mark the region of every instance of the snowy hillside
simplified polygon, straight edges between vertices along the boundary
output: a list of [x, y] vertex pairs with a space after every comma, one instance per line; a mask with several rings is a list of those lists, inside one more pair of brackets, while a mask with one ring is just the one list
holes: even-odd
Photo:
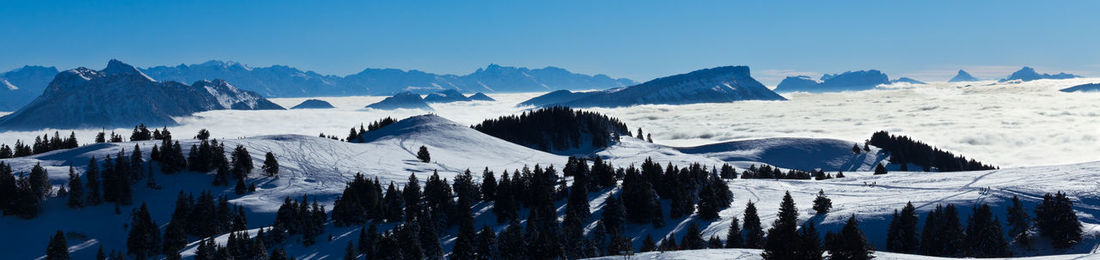
[[141, 123], [152, 125], [175, 125], [176, 121], [171, 117], [184, 116], [203, 111], [224, 109], [251, 110], [284, 109], [253, 92], [240, 90], [221, 80], [195, 82], [190, 86], [176, 82], [158, 82], [129, 65], [112, 59], [104, 70], [98, 71], [85, 68], [79, 68], [59, 73], [43, 93], [31, 103], [17, 111], [0, 119], [0, 130], [29, 130], [47, 128], [65, 129], [84, 128], [119, 127], [131, 126]]
[[[707, 259], [717, 259], [740, 260], [761, 259], [761, 254], [763, 250], [757, 249], [705, 249], [701, 250], [691, 250], [660, 252], [651, 252], [637, 253], [631, 257], [615, 256], [588, 258], [591, 260], [606, 260], [633, 259], [641, 260], [652, 259], [673, 259], [684, 260]], [[946, 258], [883, 252], [877, 252], [874, 259], [889, 260], [954, 259], [956, 258]], [[1072, 255], [1065, 255], [1038, 257], [1019, 257], [1010, 259], [1029, 259], [1033, 260], [1048, 259], [1090, 259], [1097, 256], [1085, 254], [1074, 254]]]
[[[259, 187], [256, 192], [235, 196], [230, 186], [209, 186], [213, 175], [187, 172], [169, 175], [155, 174], [156, 182], [164, 188], [156, 190], [135, 184], [135, 205], [121, 207], [122, 215], [116, 215], [109, 204], [79, 209], [67, 209], [61, 199], [49, 199], [37, 219], [25, 220], [10, 216], [0, 217], [0, 230], [30, 235], [33, 239], [2, 236], [0, 242], [11, 248], [29, 248], [7, 253], [12, 259], [31, 259], [42, 255], [47, 235], [61, 228], [70, 234], [69, 246], [75, 258], [82, 259], [92, 257], [100, 244], [107, 250], [124, 250], [130, 209], [146, 201], [156, 223], [164, 225], [170, 218], [176, 194], [181, 190], [196, 193], [206, 190], [229, 197], [231, 203], [245, 207], [251, 230], [271, 225], [275, 211], [285, 197], [311, 196], [331, 210], [333, 201], [357, 171], [386, 183], [404, 184], [411, 173], [424, 181], [434, 170], [448, 180], [467, 168], [473, 170], [474, 180], [481, 180], [480, 169], [513, 170], [537, 164], [562, 167], [567, 158], [516, 145], [481, 133], [466, 126], [434, 115], [425, 115], [406, 119], [366, 134], [363, 143], [349, 143], [311, 136], [279, 135], [223, 140], [228, 148], [241, 145], [247, 148], [255, 164], [261, 163], [266, 152], [275, 153], [281, 166], [279, 177], [265, 177], [255, 171], [248, 179]], [[1093, 252], [1100, 243], [1100, 209], [1095, 202], [1100, 200], [1100, 182], [1100, 162], [1080, 164], [947, 173], [897, 172], [877, 176], [862, 170], [845, 172], [846, 178], [819, 180], [727, 179], [734, 196], [733, 205], [719, 213], [718, 221], [703, 221], [694, 216], [666, 220], [666, 226], [656, 228], [647, 224], [630, 224], [625, 231], [637, 249], [645, 236], [662, 237], [672, 234], [680, 235], [692, 222], [700, 226], [704, 237], [724, 237], [731, 217], [740, 217], [746, 202], [755, 202], [765, 226], [773, 221], [783, 192], [791, 192], [799, 209], [799, 221], [815, 221], [822, 232], [839, 230], [842, 220], [854, 214], [861, 220], [860, 226], [875, 248], [884, 248], [885, 229], [892, 211], [911, 201], [922, 216], [938, 204], [953, 203], [959, 206], [964, 219], [973, 203], [989, 203], [1003, 220], [1005, 201], [1015, 195], [1020, 196], [1030, 213], [1045, 192], [1064, 191], [1074, 200], [1078, 216], [1085, 225], [1086, 240], [1070, 250], [1054, 251], [1041, 247], [1017, 255], [1081, 253]], [[621, 142], [595, 153], [618, 167], [640, 164], [645, 158], [653, 158], [656, 163], [682, 165], [697, 162], [709, 167], [719, 165], [725, 160], [737, 160], [734, 166], [741, 170], [748, 164], [766, 160], [775, 165], [833, 164], [844, 161], [843, 151], [850, 152], [852, 142], [788, 138], [751, 140], [688, 148], [672, 148], [624, 136]], [[134, 143], [96, 144], [21, 158], [3, 160], [19, 172], [27, 172], [35, 163], [42, 163], [49, 170], [51, 183], [56, 186], [66, 183], [68, 165], [73, 164], [81, 175], [90, 157], [103, 158], [122, 149], [131, 150], [136, 143], [147, 155], [156, 141]], [[315, 245], [306, 248], [293, 241], [268, 247], [284, 247], [297, 259], [331, 259], [342, 255], [344, 245], [357, 239], [358, 227], [337, 227], [329, 223]], [[585, 221], [586, 230], [591, 233], [609, 194], [619, 188], [596, 190], [589, 194], [589, 204], [594, 216]], [[502, 230], [504, 225], [496, 224], [491, 201], [474, 204], [475, 221]], [[811, 215], [810, 203], [820, 189], [833, 200], [833, 212], [822, 216]], [[444, 251], [453, 246], [456, 229], [452, 227], [441, 235]], [[431, 152], [431, 163], [422, 163], [416, 159], [416, 150], [423, 145]], [[193, 255], [196, 246], [193, 242], [182, 254]], [[198, 140], [180, 140], [185, 150]], [[558, 200], [558, 214], [564, 213], [564, 200]], [[683, 252], [683, 257], [689, 258], [695, 253]]]
[[855, 142], [832, 139], [808, 138], [766, 138], [748, 140], [734, 141], [677, 149], [684, 153], [701, 155], [729, 162], [761, 162], [785, 168], [805, 170], [807, 171], [819, 168], [826, 171], [871, 171], [878, 163], [886, 161], [888, 156], [884, 155], [877, 147], [872, 147], [870, 152], [853, 153], [852, 146], [859, 144]]

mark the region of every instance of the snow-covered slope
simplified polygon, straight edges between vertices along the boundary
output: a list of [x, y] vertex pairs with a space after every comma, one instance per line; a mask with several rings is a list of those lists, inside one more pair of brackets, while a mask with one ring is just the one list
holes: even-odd
[[858, 155], [852, 151], [853, 145], [859, 145], [853, 142], [834, 139], [808, 138], [765, 138], [759, 139], [733, 141], [693, 147], [677, 148], [681, 152], [689, 154], [696, 154], [729, 162], [760, 162], [784, 168], [803, 170], [807, 171], [817, 169], [828, 171], [871, 171], [878, 163], [886, 161], [888, 157], [876, 147], [872, 147], [870, 152], [861, 151]]
[[[4, 253], [9, 259], [32, 259], [43, 254], [48, 235], [60, 228], [71, 234], [68, 242], [76, 260], [92, 257], [97, 247], [124, 250], [126, 231], [122, 226], [129, 223], [128, 211], [142, 202], [148, 203], [154, 220], [163, 226], [170, 218], [175, 197], [180, 190], [197, 193], [205, 189], [229, 197], [231, 203], [245, 207], [250, 230], [270, 225], [283, 198], [310, 195], [331, 209], [332, 202], [357, 171], [386, 182], [403, 184], [411, 173], [423, 181], [436, 169], [443, 178], [452, 179], [459, 172], [472, 169], [476, 180], [481, 180], [480, 169], [512, 170], [536, 164], [561, 166], [567, 158], [516, 145], [478, 132], [464, 125], [433, 115], [425, 115], [405, 119], [365, 135], [363, 143], [349, 143], [311, 136], [279, 135], [223, 140], [228, 148], [241, 144], [248, 149], [256, 165], [260, 164], [266, 152], [274, 152], [281, 166], [280, 177], [264, 177], [256, 171], [248, 181], [257, 183], [258, 191], [241, 196], [232, 194], [232, 187], [210, 187], [211, 175], [187, 172], [168, 175], [158, 173], [154, 176], [163, 189], [155, 190], [135, 185], [135, 206], [121, 206], [122, 215], [115, 215], [112, 204], [78, 209], [66, 209], [62, 199], [48, 199], [39, 218], [26, 220], [8, 216], [0, 217], [0, 230], [27, 236], [0, 236], [0, 244], [17, 249]], [[1074, 200], [1078, 215], [1085, 224], [1086, 238], [1078, 247], [1063, 251], [1051, 251], [1042, 247], [1018, 255], [1087, 253], [1095, 250], [1100, 232], [1100, 182], [1100, 162], [1080, 164], [947, 173], [898, 172], [878, 176], [864, 171], [845, 171], [846, 178], [817, 181], [809, 180], [728, 179], [734, 198], [732, 206], [720, 212], [721, 220], [705, 221], [696, 218], [666, 219], [666, 225], [658, 229], [646, 224], [630, 224], [625, 231], [637, 248], [646, 235], [657, 237], [682, 233], [692, 223], [699, 224], [705, 237], [724, 236], [731, 217], [740, 217], [747, 201], [756, 202], [764, 225], [773, 221], [783, 193], [789, 191], [797, 203], [800, 221], [815, 221], [822, 232], [838, 230], [844, 219], [853, 214], [860, 218], [860, 225], [876, 248], [884, 248], [885, 228], [893, 211], [911, 201], [922, 215], [942, 202], [960, 205], [963, 220], [974, 203], [991, 203], [1002, 221], [1006, 199], [1019, 195], [1030, 213], [1045, 192], [1064, 191]], [[90, 156], [101, 158], [138, 144], [147, 155], [155, 141], [133, 143], [95, 144], [22, 158], [4, 159], [18, 172], [26, 172], [37, 162], [47, 167], [53, 185], [61, 185], [66, 181], [68, 165], [72, 163], [81, 175]], [[617, 166], [637, 165], [648, 156], [663, 165], [670, 162], [679, 165], [696, 162], [709, 166], [722, 164], [723, 160], [709, 153], [692, 154], [680, 152], [688, 148], [672, 148], [624, 136], [621, 142], [595, 153]], [[806, 152], [849, 149], [853, 143], [833, 140], [765, 139], [715, 145], [704, 151], [741, 151], [740, 147], [759, 145], [762, 149], [756, 152], [760, 158], [785, 158], [794, 161], [833, 157], [799, 157], [797, 149], [782, 147], [811, 145], [827, 148], [807, 148]], [[336, 227], [329, 224], [315, 246], [303, 247], [294, 241], [269, 247], [284, 247], [298, 259], [328, 259], [342, 256], [345, 244], [356, 239], [357, 227]], [[833, 199], [833, 212], [822, 216], [811, 215], [811, 202], [820, 189]], [[613, 189], [595, 190], [589, 196], [594, 215], [585, 222], [590, 231], [601, 214], [600, 208]], [[491, 203], [483, 202], [474, 206], [477, 225], [490, 224], [499, 231], [504, 226], [495, 224]], [[423, 164], [414, 157], [419, 146], [428, 147], [433, 162]], [[456, 229], [443, 231], [444, 250], [450, 250]], [[197, 140], [180, 140], [185, 149]], [[794, 155], [768, 156], [790, 150]], [[747, 163], [735, 163], [740, 171]], [[183, 254], [190, 255], [193, 245]], [[323, 239], [331, 234], [334, 240]]]
[[[675, 259], [684, 260], [707, 259], [727, 259], [731, 260], [736, 259], [740, 260], [761, 259], [762, 250], [758, 249], [704, 249], [700, 250], [692, 250], [657, 252], [649, 252], [639, 253], [626, 258], [639, 260], [650, 259]], [[874, 259], [887, 260], [910, 260], [933, 259], [957, 259], [904, 254], [885, 252], [876, 252]], [[1089, 259], [1096, 258], [1097, 256], [1085, 254], [1075, 254], [1071, 255], [1064, 255], [1040, 257], [1019, 257], [1010, 259], [1030, 259], [1034, 260], [1047, 259]], [[588, 258], [591, 260], [615, 260], [624, 259], [624, 256], [607, 256], [609, 257]]]
[[0, 129], [11, 130], [29, 130], [45, 128], [71, 129], [76, 128], [124, 127], [144, 123], [150, 125], [172, 125], [176, 123], [172, 117], [184, 116], [203, 111], [225, 109], [256, 110], [261, 109], [283, 109], [253, 92], [240, 90], [221, 80], [197, 82], [190, 86], [176, 82], [157, 82], [130, 65], [112, 59], [104, 70], [98, 71], [85, 68], [79, 68], [59, 73], [40, 96], [23, 108], [0, 119]]
[[[526, 104], [546, 106], [593, 107], [617, 107], [648, 104], [684, 104], [729, 102], [745, 100], [786, 100], [751, 77], [748, 66], [726, 66], [699, 70], [684, 74], [655, 79], [641, 84], [623, 88], [592, 92], [575, 93], [561, 92], [550, 92], [547, 97], [541, 97], [526, 101], [520, 105]], [[538, 100], [548, 100], [557, 102], [547, 102]]]

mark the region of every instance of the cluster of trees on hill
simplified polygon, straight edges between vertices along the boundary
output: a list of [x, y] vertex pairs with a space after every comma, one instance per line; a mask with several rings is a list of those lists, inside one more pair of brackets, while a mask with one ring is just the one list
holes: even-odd
[[[746, 179], [799, 179], [806, 180], [810, 179], [821, 180], [844, 177], [842, 172], [838, 172], [836, 176], [826, 173], [822, 170], [817, 170], [808, 172], [794, 169], [790, 169], [784, 172], [778, 168], [763, 163], [759, 168], [754, 164], [741, 173], [741, 178]], [[723, 165], [722, 172], [722, 176], [725, 178], [736, 178], [736, 171], [733, 171], [733, 168], [727, 165]]]
[[[597, 148], [607, 147], [612, 141], [617, 141], [620, 136], [632, 136], [626, 125], [617, 119], [592, 112], [576, 110], [566, 107], [551, 107], [525, 112], [520, 115], [503, 116], [496, 119], [489, 119], [471, 127], [481, 132], [514, 143], [544, 151], [565, 150], [590, 145]], [[588, 143], [584, 143], [588, 138], [592, 140]]]
[[56, 130], [52, 138], [47, 133], [40, 137], [35, 137], [34, 143], [30, 145], [24, 144], [21, 140], [17, 140], [13, 147], [5, 144], [0, 144], [0, 159], [20, 157], [43, 153], [61, 149], [68, 149], [75, 148], [79, 146], [74, 132], [71, 132], [69, 137], [63, 139]]
[[906, 136], [892, 135], [885, 131], [880, 131], [873, 134], [867, 143], [881, 148], [888, 152], [890, 156], [890, 163], [899, 165], [902, 171], [909, 171], [907, 164], [914, 164], [922, 167], [924, 171], [930, 171], [934, 169], [941, 172], [960, 171], [985, 170], [995, 169], [994, 166], [984, 164], [975, 160], [966, 158], [962, 156], [957, 156], [952, 153], [930, 146], [922, 142], [914, 140]]
[[387, 117], [376, 121], [372, 122], [365, 127], [364, 129], [364, 125], [360, 124], [358, 132], [355, 127], [352, 127], [348, 136], [344, 139], [348, 142], [362, 142], [362, 136], [368, 132], [377, 130], [389, 125], [397, 122], [397, 120], [391, 117]]
[[20, 217], [29, 219], [37, 216], [40, 202], [45, 197], [51, 192], [51, 188], [48, 177], [48, 173], [40, 164], [36, 164], [31, 171], [30, 176], [26, 176], [21, 173], [17, 176], [13, 175], [11, 166], [0, 162], [0, 210], [2, 210], [4, 215], [15, 215]]
[[1012, 255], [1008, 243], [1013, 241], [1022, 246], [1030, 246], [1031, 240], [1028, 230], [1036, 228], [1040, 235], [1048, 239], [1054, 248], [1066, 248], [1080, 242], [1082, 231], [1081, 226], [1072, 208], [1072, 202], [1062, 193], [1046, 194], [1043, 200], [1035, 209], [1035, 226], [1024, 209], [1018, 197], [1013, 197], [1011, 206], [1007, 208], [1008, 240], [1000, 222], [988, 204], [975, 205], [964, 227], [962, 224], [955, 206], [950, 204], [946, 206], [939, 205], [925, 216], [924, 226], [919, 233], [917, 229], [919, 220], [915, 207], [909, 202], [899, 213], [896, 209], [887, 233], [886, 242], [888, 251], [932, 256], [953, 257], [976, 257], [980, 258], [1001, 257], [1008, 257]]
[[181, 190], [178, 195], [170, 222], [166, 225], [163, 238], [163, 244], [152, 243], [146, 247], [154, 250], [148, 251], [148, 255], [152, 256], [161, 253], [167, 256], [177, 256], [179, 250], [186, 246], [190, 238], [202, 238], [233, 231], [239, 231], [247, 229], [247, 218], [242, 207], [231, 205], [225, 195], [216, 197], [208, 191], [203, 191], [197, 199], [190, 193], [185, 193]]

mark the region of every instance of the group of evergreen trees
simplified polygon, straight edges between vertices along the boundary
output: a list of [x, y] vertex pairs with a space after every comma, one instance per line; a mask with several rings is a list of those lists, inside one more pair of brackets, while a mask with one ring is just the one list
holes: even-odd
[[329, 219], [324, 208], [314, 200], [311, 204], [307, 197], [303, 195], [300, 201], [287, 198], [277, 211], [275, 219], [269, 234], [275, 242], [282, 242], [289, 235], [301, 235], [301, 243], [307, 247], [316, 243], [315, 237], [323, 232], [325, 222]]
[[197, 199], [193, 194], [185, 193], [181, 190], [178, 194], [171, 220], [165, 227], [163, 243], [159, 247], [150, 244], [149, 248], [155, 248], [156, 252], [160, 252], [167, 256], [174, 256], [190, 241], [188, 236], [202, 238], [233, 231], [239, 231], [247, 229], [247, 217], [242, 206], [232, 206], [225, 195], [215, 197], [211, 192], [203, 191]]
[[24, 144], [21, 140], [17, 140], [13, 148], [5, 144], [0, 144], [0, 159], [20, 157], [43, 153], [61, 149], [69, 149], [79, 147], [74, 131], [70, 133], [69, 137], [63, 139], [56, 130], [52, 138], [47, 133], [41, 137], [35, 137], [35, 142], [31, 145]]
[[362, 142], [362, 136], [368, 132], [377, 130], [389, 125], [397, 122], [397, 120], [391, 117], [387, 117], [376, 121], [372, 122], [365, 127], [361, 124], [359, 127], [358, 132], [355, 127], [352, 127], [348, 136], [344, 139], [348, 142]]
[[[924, 225], [920, 232], [917, 231], [919, 219], [914, 206], [910, 202], [900, 212], [895, 211], [887, 233], [886, 241], [887, 251], [934, 256], [957, 257], [976, 257], [983, 258], [1012, 256], [1008, 243], [1014, 241], [1021, 246], [1029, 246], [1030, 240], [1027, 232], [1031, 227], [1030, 219], [1018, 198], [1014, 196], [1011, 205], [1007, 210], [1009, 231], [1007, 240], [999, 218], [995, 217], [991, 208], [988, 204], [975, 205], [964, 227], [959, 217], [957, 208], [950, 204], [946, 206], [939, 205], [926, 215]], [[1042, 236], [1047, 237], [1055, 248], [1070, 247], [1081, 239], [1081, 226], [1072, 209], [1072, 202], [1060, 192], [1055, 195], [1047, 194], [1044, 199], [1036, 208], [1036, 226]]]
[[975, 160], [966, 158], [962, 156], [957, 156], [951, 153], [928, 145], [922, 142], [914, 140], [906, 136], [892, 135], [885, 131], [880, 131], [873, 134], [868, 143], [881, 148], [890, 154], [890, 163], [901, 165], [901, 171], [909, 171], [906, 164], [914, 164], [923, 167], [923, 171], [930, 171], [934, 169], [941, 172], [960, 171], [985, 170], [995, 169], [994, 166], [984, 164]]
[[[741, 174], [741, 178], [746, 179], [801, 179], [806, 180], [811, 179], [820, 180], [831, 179], [835, 177], [839, 178], [843, 178], [843, 174], [839, 172], [836, 176], [826, 173], [821, 169], [809, 172], [799, 170], [791, 169], [784, 172], [777, 167], [773, 167], [763, 163], [759, 168], [754, 164], [753, 164]], [[736, 178], [736, 171], [731, 167], [724, 165], [722, 169], [722, 175], [725, 178]]]
[[15, 215], [23, 218], [30, 219], [37, 216], [42, 199], [46, 197], [53, 189], [49, 182], [47, 171], [38, 163], [33, 167], [29, 176], [27, 176], [21, 173], [17, 176], [12, 174], [11, 166], [0, 161], [0, 210], [2, 210], [4, 215]]
[[[526, 112], [518, 115], [503, 116], [496, 119], [489, 119], [471, 127], [481, 132], [510, 142], [545, 151], [564, 150], [587, 146], [598, 148], [606, 147], [622, 135], [631, 136], [627, 126], [617, 119], [592, 112], [576, 110], [566, 107], [551, 107]], [[592, 138], [585, 144], [585, 138]]]

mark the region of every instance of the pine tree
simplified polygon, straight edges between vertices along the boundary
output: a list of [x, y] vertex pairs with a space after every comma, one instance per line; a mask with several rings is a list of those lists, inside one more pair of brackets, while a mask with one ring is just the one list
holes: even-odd
[[402, 190], [402, 197], [404, 201], [405, 209], [405, 219], [407, 222], [415, 220], [421, 211], [420, 205], [422, 200], [421, 189], [415, 174], [411, 174], [406, 185]]
[[642, 243], [642, 245], [640, 249], [640, 252], [649, 252], [656, 251], [657, 247], [656, 243], [650, 234], [647, 234]]
[[483, 171], [483, 179], [481, 185], [481, 191], [482, 199], [486, 201], [490, 201], [495, 200], [495, 196], [497, 188], [497, 181], [493, 172], [486, 167]]
[[352, 242], [350, 240], [345, 248], [344, 260], [353, 260], [358, 259], [358, 255]]
[[1030, 240], [1027, 234], [1027, 231], [1030, 227], [1030, 219], [1023, 207], [1021, 202], [1018, 197], [1014, 195], [1012, 201], [1012, 205], [1007, 210], [1006, 218], [1009, 229], [1009, 233], [1008, 231], [1009, 238], [1024, 246], [1029, 246]]
[[[107, 257], [105, 253], [101, 244], [100, 244], [97, 251], [96, 258], [98, 260], [103, 260], [107, 259]], [[100, 134], [102, 135], [102, 131]]]
[[246, 177], [253, 170], [253, 165], [251, 157], [247, 149], [242, 145], [238, 145], [234, 150], [231, 156], [232, 172], [236, 178], [240, 179]]
[[874, 170], [874, 175], [878, 175], [887, 174], [888, 172], [884, 165], [882, 163], [878, 163]]
[[760, 255], [765, 259], [796, 259], [802, 252], [796, 249], [802, 248], [797, 231], [798, 226], [797, 221], [798, 211], [791, 196], [788, 191], [783, 197], [777, 217], [768, 231], [768, 237], [764, 246], [764, 252]]
[[998, 257], [1006, 257], [1011, 256], [1007, 243], [1004, 239], [1002, 228], [998, 219], [994, 217], [991, 209], [988, 204], [983, 204], [974, 208], [972, 213], [968, 220], [966, 235], [966, 247], [968, 252], [967, 256], [983, 258]]
[[918, 252], [922, 255], [938, 256], [942, 250], [942, 240], [940, 232], [943, 225], [944, 217], [942, 216], [943, 208], [941, 205], [937, 205], [937, 207], [927, 214], [925, 218], [925, 223], [922, 229]]
[[138, 259], [144, 259], [147, 257], [156, 255], [161, 251], [159, 226], [151, 219], [150, 214], [144, 202], [139, 209], [132, 212], [132, 221], [130, 227], [130, 231], [127, 237], [127, 253], [133, 255]]
[[681, 244], [681, 248], [686, 250], [699, 249], [705, 249], [707, 244], [703, 238], [701, 232], [696, 224], [693, 221], [689, 226], [686, 232], [682, 238]]
[[262, 168], [265, 174], [272, 177], [277, 176], [279, 171], [279, 165], [273, 153], [270, 152], [266, 153]]
[[46, 252], [46, 260], [66, 260], [70, 259], [67, 242], [66, 241], [65, 234], [59, 229], [50, 239]]
[[832, 206], [831, 200], [825, 195], [822, 188], [819, 192], [817, 196], [813, 202], [813, 208], [816, 213], [820, 215], [828, 213]]
[[496, 245], [497, 247], [496, 234], [488, 226], [484, 226], [479, 232], [477, 236], [477, 246], [475, 254], [476, 259], [496, 259]]
[[741, 228], [739, 226], [739, 221], [735, 216], [731, 220], [729, 228], [727, 232], [726, 239], [725, 248], [742, 248], [744, 245], [744, 240], [742, 234]]
[[1051, 240], [1052, 245], [1056, 248], [1067, 248], [1081, 241], [1082, 230], [1081, 225], [1073, 209], [1073, 203], [1063, 192], [1058, 192], [1054, 195], [1049, 193], [1045, 194], [1042, 202], [1036, 206], [1035, 212], [1036, 216], [1036, 224], [1040, 235]]
[[71, 208], [80, 208], [84, 206], [84, 195], [83, 191], [84, 187], [80, 177], [76, 174], [72, 165], [70, 163], [69, 176], [69, 181], [68, 186], [69, 186], [67, 206]]
[[816, 229], [816, 225], [811, 221], [807, 221], [807, 223], [800, 229], [799, 236], [801, 247], [798, 257], [801, 259], [814, 260], [822, 260], [824, 251], [821, 246], [820, 235]]
[[910, 202], [901, 210], [899, 222], [900, 246], [897, 252], [910, 253], [915, 253], [919, 248], [919, 240], [917, 230], [919, 219], [914, 206]]
[[863, 234], [859, 228], [856, 220], [853, 215], [848, 220], [841, 230], [839, 234], [831, 235], [827, 235], [829, 238], [827, 243], [830, 259], [843, 260], [867, 260], [873, 258], [873, 248], [867, 242]]
[[418, 151], [416, 156], [418, 160], [424, 163], [427, 163], [431, 161], [430, 154], [427, 149], [426, 146], [421, 146]]
[[52, 187], [49, 182], [48, 176], [48, 172], [39, 164], [41, 163], [37, 163], [32, 169], [30, 173], [29, 181], [31, 186], [30, 187], [34, 193], [41, 199], [50, 193]]
[[[576, 217], [579, 220], [583, 220], [589, 217], [591, 213], [589, 208], [588, 197], [588, 191], [586, 183], [587, 176], [587, 171], [576, 171], [574, 174], [574, 181], [570, 187], [570, 191], [566, 207], [566, 216]], [[568, 165], [565, 169], [567, 174], [571, 171]], [[581, 161], [579, 163], [583, 164], [585, 162]]]
[[762, 248], [764, 240], [763, 237], [764, 235], [760, 220], [755, 205], [751, 201], [747, 203], [744, 213], [744, 223], [743, 228], [745, 235], [745, 248]]

